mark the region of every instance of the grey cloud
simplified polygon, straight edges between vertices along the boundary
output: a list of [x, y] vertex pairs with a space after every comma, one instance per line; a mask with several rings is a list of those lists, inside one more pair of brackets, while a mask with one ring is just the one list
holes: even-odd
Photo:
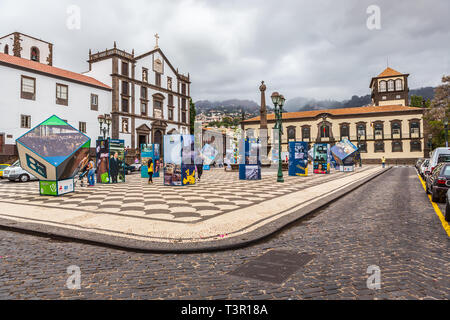
[[[420, 1], [355, 0], [339, 1], [326, 0], [318, 1], [261, 1], [245, 0], [217, 1], [211, 0], [143, 1], [100, 1], [96, 0], [64, 1], [41, 0], [38, 7], [35, 1], [19, 1], [3, 0], [0, 4], [0, 34], [20, 31], [55, 43], [55, 65], [79, 72], [86, 71], [88, 49], [103, 50], [117, 41], [119, 47], [139, 54], [153, 49], [155, 32], [160, 34], [160, 46], [174, 65], [185, 73], [189, 72], [193, 83], [191, 91], [194, 100], [217, 100], [233, 98], [259, 100], [258, 88], [260, 81], [265, 79], [269, 91], [277, 90], [289, 97], [303, 96], [321, 99], [344, 99], [353, 94], [368, 94], [370, 78], [384, 70], [388, 57], [390, 66], [400, 71], [410, 73], [411, 88], [439, 84], [442, 74], [450, 74], [450, 27], [448, 23], [450, 4], [448, 0]], [[65, 27], [67, 6], [74, 3], [80, 6], [82, 13], [82, 30], [69, 30]], [[367, 30], [367, 7], [373, 4], [381, 7], [381, 30]]]

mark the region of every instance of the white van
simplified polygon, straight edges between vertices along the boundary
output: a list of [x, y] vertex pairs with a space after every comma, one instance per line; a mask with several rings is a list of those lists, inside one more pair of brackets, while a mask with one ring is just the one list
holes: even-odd
[[27, 182], [31, 180], [38, 180], [35, 176], [27, 172], [23, 169], [21, 168], [19, 160], [18, 159], [15, 163], [3, 170], [3, 177], [9, 179], [10, 181], [14, 181], [18, 180], [21, 182]]
[[442, 147], [433, 150], [432, 154], [430, 158], [430, 161], [428, 165], [428, 170], [425, 171], [427, 171], [431, 174], [438, 163], [443, 162], [450, 162], [450, 148]]

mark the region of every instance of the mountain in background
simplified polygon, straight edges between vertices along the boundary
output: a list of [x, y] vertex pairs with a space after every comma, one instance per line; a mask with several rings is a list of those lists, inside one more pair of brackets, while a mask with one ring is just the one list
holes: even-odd
[[[317, 100], [312, 98], [298, 97], [287, 100], [284, 109], [288, 112], [303, 111], [327, 109], [346, 108], [360, 107], [371, 104], [371, 94], [360, 96], [354, 95], [348, 100], [341, 101], [335, 100]], [[248, 100], [231, 99], [223, 101], [214, 101], [202, 100], [195, 102], [197, 114], [203, 113], [207, 113], [213, 110], [218, 111], [222, 111], [228, 113], [237, 113], [243, 110], [247, 114], [259, 115], [259, 104], [254, 101]], [[409, 93], [410, 98], [413, 95], [421, 96], [426, 100], [432, 100], [434, 96], [434, 87], [422, 87], [424, 88], [411, 89]], [[269, 111], [274, 109], [269, 104], [271, 103], [269, 98], [267, 107]]]
[[[351, 99], [342, 101], [332, 100], [322, 100], [310, 99], [302, 97], [299, 97], [288, 100], [286, 102], [284, 109], [290, 112], [301, 111], [318, 110], [325, 109], [348, 108], [359, 107], [371, 104], [371, 95], [369, 94], [364, 96], [360, 96], [354, 95]], [[422, 88], [414, 89], [410, 89], [409, 96], [410, 97], [413, 95], [421, 96], [426, 100], [432, 100], [434, 96], [434, 87], [424, 87]]]

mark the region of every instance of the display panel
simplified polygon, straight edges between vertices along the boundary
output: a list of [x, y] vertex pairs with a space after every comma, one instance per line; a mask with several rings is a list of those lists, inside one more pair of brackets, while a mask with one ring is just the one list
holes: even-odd
[[90, 139], [60, 119], [55, 116], [53, 116], [18, 139], [17, 141], [22, 144], [41, 157], [56, 167], [69, 156], [88, 141]]
[[314, 156], [313, 154], [314, 161], [313, 163], [314, 173], [321, 174], [326, 174], [330, 173], [330, 161], [329, 163], [330, 155], [330, 148], [329, 144], [315, 144], [314, 147]]
[[89, 155], [90, 139], [85, 135], [68, 124], [56, 116], [52, 116], [17, 139], [16, 141], [21, 167], [26, 171], [43, 181], [54, 181], [72, 178], [79, 170], [81, 161]]
[[181, 165], [182, 160], [181, 157], [181, 135], [165, 135], [164, 138], [164, 160], [166, 163], [177, 164]]
[[98, 140], [97, 142], [96, 153], [97, 164], [96, 165], [97, 170], [96, 177], [97, 182], [105, 183], [109, 183], [110, 179], [109, 178], [109, 140]]
[[[109, 140], [109, 146], [110, 162], [116, 153], [118, 154], [118, 168], [117, 181], [118, 183], [125, 182], [125, 144], [124, 140]], [[112, 176], [111, 168], [111, 164], [109, 170], [110, 176]]]
[[290, 142], [289, 145], [290, 154], [289, 157], [289, 176], [306, 176], [308, 173], [308, 143], [304, 142]]
[[177, 164], [170, 164], [170, 163], [165, 165], [164, 170], [164, 185], [181, 186], [182, 184], [182, 180], [181, 165]]

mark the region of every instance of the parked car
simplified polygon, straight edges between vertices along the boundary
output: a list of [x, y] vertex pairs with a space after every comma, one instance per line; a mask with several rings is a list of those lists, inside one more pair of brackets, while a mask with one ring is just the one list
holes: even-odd
[[135, 169], [135, 171], [140, 171], [141, 169], [141, 165], [142, 167], [141, 163], [135, 163], [130, 165], [132, 166], [130, 167], [134, 167]]
[[124, 162], [124, 166], [125, 174], [130, 174], [136, 170], [135, 167], [129, 165], [125, 163]]
[[0, 164], [0, 178], [3, 179], [3, 170], [11, 165], [7, 164]]
[[448, 222], [450, 222], [450, 188], [447, 192], [446, 197], [446, 203], [445, 216], [445, 220]]
[[418, 170], [419, 173], [422, 178], [425, 179], [426, 175], [430, 174], [429, 173], [428, 168], [430, 161], [430, 159], [424, 159], [424, 160], [420, 166]]
[[422, 164], [425, 160], [426, 159], [420, 158], [416, 161], [415, 168], [419, 171]]
[[440, 162], [434, 169], [432, 173], [427, 176], [426, 183], [426, 190], [427, 194], [432, 194], [432, 202], [441, 202], [448, 190], [450, 186], [450, 163]]
[[21, 182], [27, 182], [31, 180], [38, 180], [35, 176], [29, 173], [22, 168], [21, 168], [19, 160], [18, 159], [15, 163], [3, 170], [3, 174], [4, 178], [8, 178], [10, 181], [14, 181], [18, 180]]
[[433, 150], [432, 154], [430, 158], [430, 162], [428, 168], [430, 172], [431, 174], [439, 162], [450, 162], [450, 148], [442, 147]]

